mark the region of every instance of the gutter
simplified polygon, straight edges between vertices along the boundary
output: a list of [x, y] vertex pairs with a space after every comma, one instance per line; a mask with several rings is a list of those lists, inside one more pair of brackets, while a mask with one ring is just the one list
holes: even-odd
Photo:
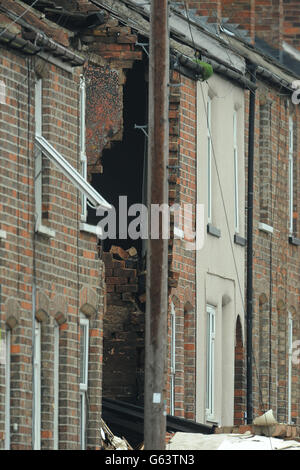
[[[197, 63], [192, 59], [182, 54], [174, 54], [171, 58], [171, 68], [193, 79], [201, 79], [204, 71], [202, 66]], [[202, 59], [213, 67], [213, 71], [225, 76], [240, 85], [244, 88], [253, 91], [257, 89], [257, 85], [247, 78], [241, 74], [230, 69], [218, 63], [203, 56]]]
[[[247, 326], [247, 424], [252, 424], [253, 416], [253, 340], [252, 336], [253, 326], [253, 219], [254, 183], [254, 159], [255, 137], [255, 116], [256, 94], [255, 90], [250, 93], [249, 116], [249, 132], [248, 155], [248, 195], [247, 228], [247, 316], [246, 320]], [[249, 63], [248, 67], [251, 74], [251, 80], [255, 85], [256, 83], [257, 64]]]
[[49, 52], [53, 55], [65, 62], [69, 63], [73, 66], [81, 66], [85, 63], [85, 59], [79, 55], [71, 51], [65, 47], [57, 43], [53, 40], [42, 33], [37, 33], [35, 38], [34, 43], [7, 31], [3, 28], [0, 28], [0, 42], [2, 42], [8, 46], [14, 48], [23, 53], [32, 55], [36, 55], [43, 52]]
[[3, 28], [1, 28], [0, 31], [0, 41], [9, 46], [19, 50], [20, 51], [25, 53], [34, 55], [38, 53], [41, 49], [29, 41], [22, 38], [14, 34], [7, 31]]
[[70, 63], [74, 66], [82, 66], [85, 62], [85, 58], [76, 53], [71, 51], [65, 47], [59, 44], [50, 38], [48, 38], [45, 34], [41, 33], [37, 33], [35, 40], [35, 43], [40, 46], [44, 50], [46, 50], [53, 53], [53, 55], [58, 56], [62, 60]]
[[214, 71], [229, 78], [234, 81], [241, 85], [245, 88], [251, 90], [249, 91], [253, 91], [257, 89], [257, 85], [243, 75], [228, 68], [212, 60], [208, 60], [205, 58], [202, 59], [205, 60], [213, 66]]
[[288, 91], [292, 93], [295, 91], [292, 87], [292, 82], [288, 82], [288, 81], [271, 72], [265, 68], [261, 66], [257, 66], [257, 74], [261, 76], [262, 78], [271, 83], [274, 85], [279, 86], [282, 88], [284, 88]]

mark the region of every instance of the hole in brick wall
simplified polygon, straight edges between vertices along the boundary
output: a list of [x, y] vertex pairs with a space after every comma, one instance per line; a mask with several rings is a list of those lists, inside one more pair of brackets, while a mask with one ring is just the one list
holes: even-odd
[[[131, 70], [127, 70], [127, 79], [123, 89], [123, 116], [124, 124], [123, 141], [112, 143], [110, 148], [103, 151], [102, 158], [103, 174], [95, 173], [92, 177], [92, 185], [116, 208], [117, 216], [117, 239], [114, 240], [110, 239], [103, 242], [103, 250], [108, 252], [112, 245], [118, 245], [125, 249], [135, 247], [140, 255], [142, 248], [142, 241], [128, 239], [124, 240], [120, 240], [118, 235], [119, 219], [118, 209], [119, 207], [119, 196], [124, 195], [128, 197], [127, 204], [129, 208], [131, 204], [141, 203], [145, 203], [144, 194], [146, 194], [146, 189], [143, 184], [144, 176], [145, 158], [145, 154], [147, 147], [147, 139], [143, 131], [134, 128], [135, 124], [140, 125], [147, 125], [148, 117], [147, 105], [148, 99], [148, 88], [146, 80], [146, 67], [144, 62], [136, 62]], [[99, 221], [95, 218], [95, 211], [89, 209], [88, 223], [95, 224]], [[134, 219], [129, 217], [128, 224]]]

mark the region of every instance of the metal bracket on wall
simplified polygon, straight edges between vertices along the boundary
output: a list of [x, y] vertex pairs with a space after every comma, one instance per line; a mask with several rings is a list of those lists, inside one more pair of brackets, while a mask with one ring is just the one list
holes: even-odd
[[138, 46], [142, 48], [149, 58], [149, 53], [148, 49], [145, 48], [149, 48], [149, 43], [143, 43], [137, 42], [136, 41], [135, 46]]
[[147, 128], [148, 130], [148, 125], [136, 125], [135, 123], [134, 128], [135, 129], [142, 130], [148, 139], [148, 135]]

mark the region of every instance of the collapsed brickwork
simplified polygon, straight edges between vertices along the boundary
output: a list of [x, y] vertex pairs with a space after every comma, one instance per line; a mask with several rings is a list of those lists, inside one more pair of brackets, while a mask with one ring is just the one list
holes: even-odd
[[103, 346], [104, 361], [103, 366], [103, 397], [118, 399], [139, 404], [143, 404], [144, 388], [144, 345], [145, 323], [144, 312], [138, 304], [138, 295], [142, 296], [145, 291], [145, 286], [139, 286], [139, 259], [137, 255], [130, 256], [128, 252], [118, 247], [114, 247], [116, 252], [102, 253], [105, 266], [105, 279], [107, 292], [106, 301], [107, 305], [103, 327], [104, 331]]
[[[32, 162], [28, 166], [27, 152], [33, 148], [32, 138], [28, 150], [23, 146], [27, 130], [33, 135], [33, 123], [27, 123], [33, 103], [28, 109], [28, 83], [20, 87], [21, 107], [16, 116], [15, 108], [18, 96], [7, 94], [8, 112], [4, 115], [7, 131], [5, 149], [8, 156], [3, 174], [7, 173], [9, 192], [0, 206], [7, 218], [0, 226], [8, 232], [8, 239], [0, 241], [3, 279], [12, 277], [12, 285], [2, 290], [1, 320], [12, 328], [12, 370], [16, 378], [12, 383], [13, 417], [20, 428], [11, 438], [14, 448], [31, 448], [31, 349], [31, 286], [34, 273], [32, 255], [35, 249], [39, 279], [36, 318], [42, 325], [42, 363], [49, 365], [42, 378], [43, 395], [42, 412], [42, 447], [53, 448], [53, 419], [47, 403], [53, 399], [53, 356], [51, 352], [54, 340], [52, 325], [59, 324], [61, 337], [61, 391], [60, 444], [62, 448], [78, 448], [78, 353], [79, 349], [78, 320], [81, 313], [91, 320], [90, 342], [91, 380], [89, 387], [90, 413], [88, 432], [88, 447], [97, 448], [99, 441], [96, 427], [101, 409], [101, 387], [104, 396], [135, 402], [143, 402], [143, 380], [145, 285], [144, 254], [139, 246], [137, 259], [126, 258], [121, 248], [100, 250], [100, 261], [95, 248], [96, 236], [78, 231], [80, 206], [76, 191], [46, 162], [44, 183], [46, 192], [43, 214], [45, 223], [60, 233], [60, 238], [53, 240], [39, 236], [36, 242], [27, 235], [33, 231]], [[299, 251], [296, 243], [290, 243], [287, 216], [288, 121], [290, 113], [294, 116], [295, 138], [295, 182], [299, 179], [298, 110], [280, 90], [261, 82], [257, 96], [255, 176], [255, 240], [254, 259], [255, 281], [254, 330], [255, 367], [253, 373], [255, 415], [272, 406], [280, 421], [286, 421], [288, 396], [287, 383], [288, 360], [287, 335], [288, 311], [294, 319], [294, 337], [299, 339]], [[101, 193], [101, 185], [95, 177], [108, 175], [104, 160], [112, 166], [117, 150], [124, 151], [119, 160], [124, 166], [113, 170], [113, 177], [107, 178], [108, 195], [116, 199], [122, 192], [118, 172], [134, 187], [141, 187], [141, 178], [136, 178], [134, 153], [144, 156], [141, 150], [126, 153], [124, 130], [128, 121], [124, 116], [131, 104], [136, 109], [132, 95], [124, 97], [125, 86], [131, 79], [137, 90], [142, 74], [146, 91], [147, 70], [140, 70], [135, 81], [131, 77], [138, 72], [137, 64], [146, 58], [136, 44], [138, 39], [137, 32], [101, 11], [101, 23], [77, 30], [71, 39], [57, 27], [48, 33], [63, 44], [76, 46], [88, 59], [84, 72], [87, 88], [87, 136], [88, 176]], [[185, 250], [186, 232], [183, 239], [169, 240], [169, 331], [168, 378], [166, 391], [168, 411], [189, 419], [196, 418], [196, 266], [195, 251]], [[169, 203], [196, 203], [196, 135], [196, 80], [172, 70], [170, 78], [170, 110]], [[44, 76], [46, 87], [47, 137], [55, 143], [58, 138], [58, 148], [65, 152], [65, 139], [72, 141], [69, 151], [72, 163], [79, 168], [77, 139], [79, 69], [71, 79], [70, 74], [54, 65], [44, 67], [44, 62], [35, 61], [35, 66]], [[238, 319], [236, 327], [235, 362], [235, 424], [242, 424], [245, 418], [246, 400], [246, 353], [245, 334]], [[11, 70], [11, 88], [25, 76], [34, 72], [19, 54], [14, 68], [15, 54], [3, 58], [4, 71]], [[292, 379], [293, 420], [299, 421], [299, 366], [293, 366]], [[76, 24], [78, 11], [89, 12], [90, 2], [74, 2], [76, 13], [68, 15], [59, 9], [49, 15], [54, 19], [62, 15], [69, 24]], [[175, 311], [175, 375], [171, 368], [170, 354], [173, 341], [171, 327], [172, 303]], [[294, 239], [299, 237], [298, 215], [299, 195], [296, 183], [294, 190]], [[215, 9], [220, 18], [219, 2], [201, 2], [202, 14], [208, 14]], [[252, 1], [243, 18], [254, 35]], [[258, 229], [260, 221], [275, 228], [273, 236]], [[18, 391], [20, 382], [25, 378], [27, 386], [20, 397]], [[27, 176], [11, 184], [21, 168]], [[104, 341], [103, 360], [103, 387], [101, 374], [102, 336]], [[146, 124], [142, 112], [138, 119], [129, 123]], [[67, 225], [61, 213], [63, 202], [67, 210]], [[4, 406], [1, 407], [0, 424], [4, 428]], [[12, 215], [17, 200], [22, 209]], [[195, 214], [191, 213], [191, 228], [195, 228]], [[222, 8], [230, 10], [231, 2], [223, 2]], [[27, 199], [23, 184], [31, 188]], [[21, 123], [19, 135], [14, 125], [17, 121]], [[247, 105], [245, 119], [247, 130], [249, 109]], [[69, 6], [66, 2], [58, 0], [56, 5]], [[59, 272], [59, 282], [55, 281], [54, 270]], [[190, 2], [190, 7], [197, 8], [197, 2]], [[175, 388], [171, 391], [172, 373]], [[248, 105], [248, 90], [244, 96]], [[20, 410], [26, 410], [20, 418]], [[143, 169], [140, 163], [139, 176]], [[24, 279], [19, 273], [23, 269]]]

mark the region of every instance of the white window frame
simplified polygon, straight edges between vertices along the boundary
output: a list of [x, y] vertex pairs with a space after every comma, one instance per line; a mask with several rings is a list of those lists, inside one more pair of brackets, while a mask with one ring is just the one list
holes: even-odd
[[293, 234], [294, 225], [293, 218], [294, 192], [294, 124], [292, 116], [290, 116], [289, 121], [289, 177], [289, 230], [290, 234]]
[[[85, 77], [82, 75], [80, 78], [80, 153], [81, 173], [82, 177], [87, 181], [87, 167], [86, 144], [86, 86]], [[81, 213], [81, 221], [86, 223], [87, 215], [87, 199], [86, 195], [82, 192], [81, 197], [82, 210]]]
[[33, 385], [33, 404], [34, 408], [33, 431], [33, 450], [40, 450], [41, 446], [41, 323], [36, 320], [35, 327], [35, 335], [33, 357], [34, 376]]
[[207, 193], [208, 201], [207, 210], [208, 222], [212, 224], [212, 151], [213, 153], [212, 145], [211, 124], [212, 104], [212, 100], [210, 96], [208, 96], [207, 103], [207, 166], [208, 164], [207, 173]]
[[8, 327], [6, 330], [5, 353], [5, 450], [10, 450], [11, 441], [10, 438], [10, 427], [11, 419], [10, 410], [11, 388], [10, 384], [11, 380], [11, 331]]
[[86, 397], [85, 392], [80, 392], [80, 449], [82, 450], [86, 450]]
[[175, 308], [173, 302], [171, 304], [171, 343], [170, 366], [171, 371], [170, 390], [170, 414], [174, 416], [175, 414], [175, 386], [176, 364], [176, 313]]
[[54, 450], [59, 450], [59, 387], [59, 367], [60, 363], [59, 358], [59, 343], [60, 331], [59, 326], [57, 322], [55, 322], [54, 329], [54, 408], [53, 425], [54, 429], [53, 434], [53, 446]]
[[207, 313], [207, 336], [206, 359], [206, 417], [207, 421], [214, 421], [215, 406], [215, 345], [216, 323], [216, 308], [208, 304], [206, 309]]
[[[42, 157], [45, 156], [60, 169], [60, 170], [71, 182], [91, 203], [96, 208], [101, 207], [109, 211], [112, 207], [86, 180], [86, 163], [83, 167], [84, 176], [73, 167], [42, 135], [42, 79], [37, 79], [35, 86], [35, 200], [36, 222], [36, 231], [51, 237], [55, 237], [55, 232], [42, 224]], [[82, 142], [82, 137], [85, 132], [82, 128], [80, 137], [81, 145], [81, 151], [85, 146], [85, 138]], [[82, 152], [80, 152], [80, 160], [84, 159]], [[81, 109], [85, 104], [85, 99], [81, 105]], [[84, 87], [82, 87], [82, 98], [84, 93]]]
[[2, 80], [0, 80], [0, 104], [4, 104], [5, 106], [6, 102], [6, 85], [4, 81]]
[[75, 170], [69, 162], [42, 136], [36, 136], [36, 144], [39, 149], [42, 150], [43, 154], [49, 158], [73, 184], [80, 192], [85, 194], [87, 198], [96, 208], [100, 206], [105, 209], [111, 209], [112, 207], [87, 181], [83, 178], [79, 172]]
[[293, 348], [293, 317], [291, 312], [289, 312], [288, 315], [288, 424], [292, 424], [292, 368]]
[[235, 109], [233, 116], [233, 142], [234, 164], [234, 216], [235, 218], [234, 223], [235, 229], [235, 233], [239, 234], [239, 176], [238, 153], [238, 137], [237, 139], [238, 131], [238, 113]]
[[88, 377], [89, 355], [89, 320], [86, 318], [80, 318], [80, 381], [81, 379], [81, 327], [83, 327], [84, 333], [84, 352], [83, 356], [84, 366], [84, 373], [83, 382], [80, 382], [80, 444], [81, 450], [86, 450], [86, 406], [87, 402], [86, 398], [88, 389]]
[[[36, 232], [42, 224], [42, 151], [36, 148], [35, 149], [35, 206], [36, 228]], [[42, 79], [37, 79], [35, 85], [35, 137], [42, 135]]]

